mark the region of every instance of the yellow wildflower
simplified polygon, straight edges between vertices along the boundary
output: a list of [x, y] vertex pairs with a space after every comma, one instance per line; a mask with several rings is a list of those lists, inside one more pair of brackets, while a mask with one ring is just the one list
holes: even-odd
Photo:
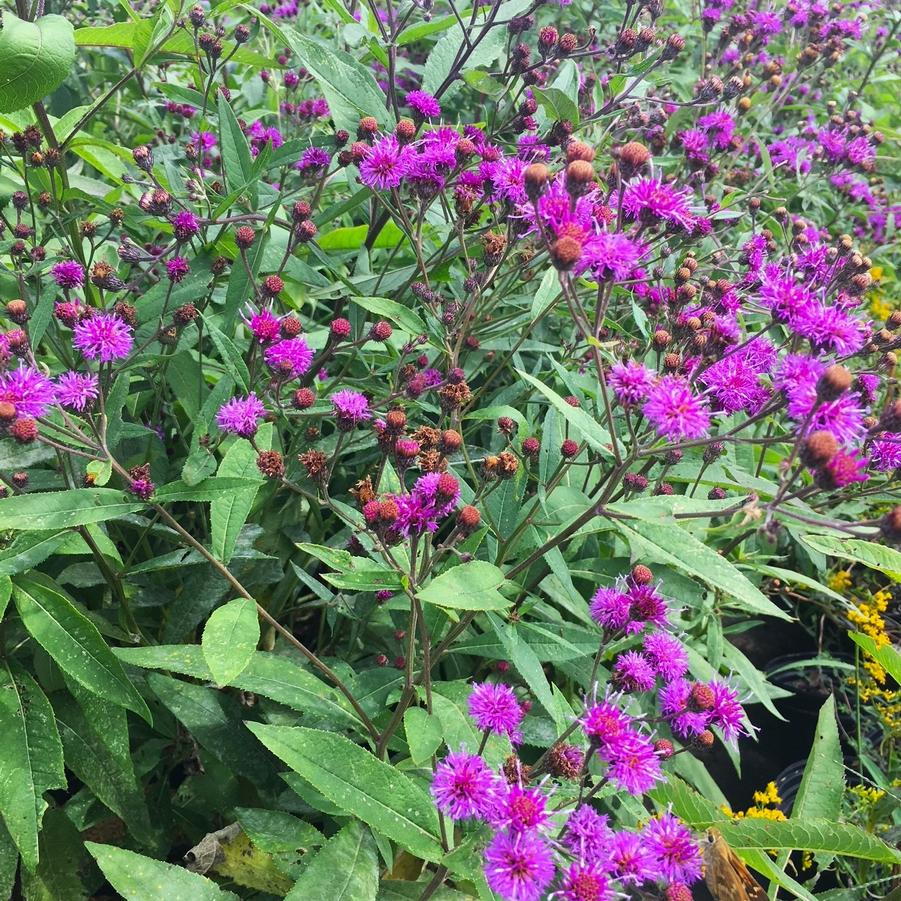
[[827, 583], [829, 588], [838, 592], [846, 590], [851, 586], [852, 582], [850, 571], [846, 570], [839, 570], [830, 576]]

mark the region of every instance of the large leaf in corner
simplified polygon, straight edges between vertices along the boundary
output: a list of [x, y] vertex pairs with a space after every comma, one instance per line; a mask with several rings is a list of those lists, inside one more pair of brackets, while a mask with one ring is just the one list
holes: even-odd
[[59, 15], [46, 15], [33, 22], [23, 21], [7, 10], [0, 12], [0, 97], [0, 112], [11, 112], [29, 106], [59, 87], [71, 70], [75, 59], [75, 44], [73, 28], [67, 19]]
[[418, 594], [421, 601], [442, 607], [473, 611], [504, 610], [511, 604], [498, 590], [505, 580], [503, 572], [497, 567], [485, 561], [474, 561], [453, 566], [430, 581]]
[[358, 821], [352, 820], [317, 853], [284, 901], [376, 901], [379, 884], [378, 863], [375, 844], [371, 832]]
[[426, 860], [438, 861], [443, 853], [439, 840], [437, 811], [429, 794], [395, 768], [379, 760], [370, 752], [340, 735], [310, 728], [279, 726], [248, 723], [248, 727], [264, 745], [331, 802], [398, 843], [413, 854]]

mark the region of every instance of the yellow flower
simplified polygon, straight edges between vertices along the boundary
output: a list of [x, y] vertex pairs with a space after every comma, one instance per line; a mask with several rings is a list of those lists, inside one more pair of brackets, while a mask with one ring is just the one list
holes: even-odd
[[830, 576], [828, 580], [828, 587], [835, 591], [843, 591], [848, 589], [852, 585], [851, 573], [847, 570], [839, 570]]

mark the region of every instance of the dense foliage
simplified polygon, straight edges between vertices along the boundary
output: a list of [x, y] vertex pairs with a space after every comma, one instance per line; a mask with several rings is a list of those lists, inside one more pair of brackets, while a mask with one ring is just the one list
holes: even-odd
[[894, 897], [901, 860], [901, 626], [901, 417], [897, 349], [898, 8], [875, 0], [707, 0], [706, 5], [650, 0], [380, 0], [186, 5], [182, 0], [17, 0], [0, 19], [0, 779], [0, 898], [219, 899], [572, 901]]

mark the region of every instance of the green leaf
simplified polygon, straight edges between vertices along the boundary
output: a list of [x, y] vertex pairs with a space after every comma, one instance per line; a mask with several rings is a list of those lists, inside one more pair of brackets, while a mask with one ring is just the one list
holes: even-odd
[[50, 531], [46, 532], [29, 532], [18, 535], [12, 543], [0, 553], [0, 574], [7, 575], [12, 575], [32, 569], [49, 557], [65, 542], [72, 537], [70, 532], [63, 531]]
[[306, 851], [322, 845], [324, 841], [322, 834], [312, 825], [284, 811], [259, 808], [244, 808], [240, 807], [235, 809], [235, 815], [243, 830], [256, 846], [269, 853]]
[[[232, 681], [235, 687], [273, 700], [307, 714], [312, 714], [341, 728], [360, 725], [354, 715], [343, 705], [347, 703], [329, 686], [285, 657], [266, 652], [256, 651], [247, 667]], [[165, 670], [208, 682], [214, 680], [200, 647], [195, 645], [165, 645], [145, 648], [115, 648], [117, 656], [126, 663], [138, 667]]]
[[362, 116], [374, 116], [381, 125], [393, 124], [393, 118], [386, 108], [385, 96], [378, 86], [371, 71], [347, 53], [340, 51], [334, 43], [329, 45], [303, 34], [296, 28], [286, 26], [283, 30], [290, 47], [298, 58], [299, 64], [306, 68], [319, 84], [328, 103], [335, 127], [355, 131]]
[[425, 709], [418, 707], [410, 707], [405, 711], [403, 719], [404, 727], [411, 758], [415, 764], [420, 765], [427, 762], [441, 745], [443, 741], [443, 731], [440, 720], [433, 714], [429, 714]]
[[329, 800], [401, 845], [412, 854], [431, 861], [439, 860], [443, 853], [439, 842], [437, 813], [430, 795], [393, 767], [377, 759], [368, 751], [339, 735], [302, 727], [271, 726], [249, 722], [248, 726], [261, 742]]
[[220, 92], [217, 99], [221, 154], [226, 181], [230, 192], [240, 192], [247, 191], [251, 196], [252, 205], [256, 204], [258, 179], [254, 175], [252, 158], [246, 137], [242, 131], [229, 102]]
[[418, 315], [408, 307], [395, 301], [379, 297], [350, 297], [351, 302], [376, 315], [391, 321], [412, 335], [417, 336], [426, 332], [426, 325]]
[[901, 686], [901, 654], [891, 645], [884, 645], [879, 648], [870, 636], [856, 632], [850, 632], [849, 636], [864, 652], [875, 660]]
[[91, 863], [78, 830], [61, 807], [48, 810], [43, 821], [39, 841], [39, 863], [34, 873], [23, 869], [21, 873], [22, 891], [21, 895], [29, 901], [88, 901], [89, 894], [81, 878], [82, 874], [86, 873]]
[[522, 371], [517, 369], [517, 374], [543, 394], [570, 425], [574, 429], [579, 433], [593, 450], [606, 456], [611, 456], [612, 452], [609, 445], [611, 441], [609, 433], [583, 409], [573, 407], [564, 401], [562, 397], [538, 379]]
[[44, 812], [48, 806], [43, 797], [45, 791], [66, 788], [62, 746], [49, 701], [31, 676], [19, 668], [14, 668], [6, 659], [0, 662], [0, 809], [7, 831], [18, 849], [26, 868], [34, 870], [39, 861], [38, 834]]
[[83, 488], [62, 491], [31, 493], [12, 496], [0, 500], [0, 529], [13, 529], [23, 531], [45, 531], [69, 528], [81, 525], [100, 522], [140, 510], [146, 505], [118, 490], [102, 488]]
[[86, 841], [85, 845], [110, 883], [125, 901], [239, 901], [238, 896], [222, 889], [213, 881], [178, 866], [144, 856], [121, 848]]
[[771, 850], [803, 850], [852, 857], [897, 865], [901, 864], [901, 852], [857, 826], [822, 819], [774, 821], [746, 818], [717, 825], [730, 846], [737, 850], [748, 849]]
[[844, 778], [843, 758], [837, 724], [834, 697], [830, 696], [820, 710], [812, 748], [806, 763], [801, 783], [793, 804], [791, 818], [800, 820], [817, 819], [837, 821], [841, 812]]
[[11, 897], [18, 867], [19, 853], [8, 831], [0, 818], [0, 898], [7, 899]]
[[240, 597], [216, 609], [209, 618], [203, 632], [201, 645], [204, 657], [217, 684], [221, 686], [229, 685], [246, 667], [252, 658], [260, 639], [260, 630], [255, 601]]
[[[771, 601], [733, 565], [718, 553], [672, 521], [661, 521], [658, 516], [657, 521], [627, 520], [616, 520], [616, 527], [629, 541], [634, 559], [646, 555], [679, 569], [722, 591], [726, 605], [744, 611], [791, 621], [791, 617]], [[630, 512], [634, 515], [640, 510], [639, 505], [629, 504]]]
[[235, 492], [239, 491], [259, 488], [258, 479], [240, 478], [217, 475], [203, 480], [195, 485], [188, 485], [181, 481], [172, 482], [159, 488], [153, 495], [153, 501], [160, 504], [187, 501], [197, 502], [212, 501], [227, 497]]
[[14, 581], [13, 597], [25, 628], [56, 662], [63, 671], [88, 690], [111, 703], [132, 710], [150, 723], [152, 719], [146, 704], [127, 677], [122, 667], [92, 622], [79, 611], [69, 597], [52, 579], [40, 572], [34, 571], [27, 575], [18, 575]]
[[[423, 72], [423, 80], [422, 89], [430, 93], [435, 94], [449, 75], [464, 41], [463, 34], [459, 24], [454, 24], [437, 42], [428, 54]], [[459, 73], [463, 74], [476, 68], [489, 66], [500, 54], [505, 46], [506, 38], [501, 28], [494, 28], [474, 46], [473, 51], [467, 55], [466, 60], [459, 69]]]
[[208, 318], [204, 317], [204, 327], [215, 345], [221, 360], [225, 368], [232, 377], [236, 385], [240, 387], [245, 394], [249, 393], [251, 380], [250, 375], [241, 352], [230, 338], [225, 334]]
[[866, 566], [895, 576], [901, 580], [901, 552], [885, 545], [858, 539], [841, 539], [833, 536], [821, 535], [804, 535], [801, 540], [810, 547], [827, 555], [862, 563]]
[[286, 897], [286, 901], [375, 901], [378, 892], [379, 876], [375, 842], [370, 831], [359, 822], [354, 819], [327, 842], [315, 856]]
[[538, 319], [554, 302], [560, 294], [560, 287], [557, 272], [554, 268], [549, 268], [545, 273], [532, 300], [530, 316], [533, 321]]
[[75, 59], [75, 44], [73, 26], [61, 15], [46, 15], [33, 22], [23, 21], [7, 10], [0, 14], [0, 112], [12, 112], [33, 104], [59, 87], [72, 69]]
[[[247, 440], [236, 440], [226, 452], [218, 469], [218, 477], [233, 477], [257, 480], [257, 487], [228, 493], [212, 501], [210, 509], [211, 525], [211, 550], [218, 559], [227, 564], [233, 555], [239, 535], [250, 513], [260, 488], [265, 482], [256, 464], [257, 453]], [[272, 442], [272, 425], [265, 422], [258, 432], [256, 438], [257, 446], [262, 450], [270, 450]]]
[[505, 610], [510, 606], [510, 602], [499, 593], [498, 588], [505, 583], [505, 576], [498, 567], [483, 561], [473, 561], [452, 567], [431, 580], [426, 586], [418, 591], [420, 601], [442, 607], [474, 611]]

